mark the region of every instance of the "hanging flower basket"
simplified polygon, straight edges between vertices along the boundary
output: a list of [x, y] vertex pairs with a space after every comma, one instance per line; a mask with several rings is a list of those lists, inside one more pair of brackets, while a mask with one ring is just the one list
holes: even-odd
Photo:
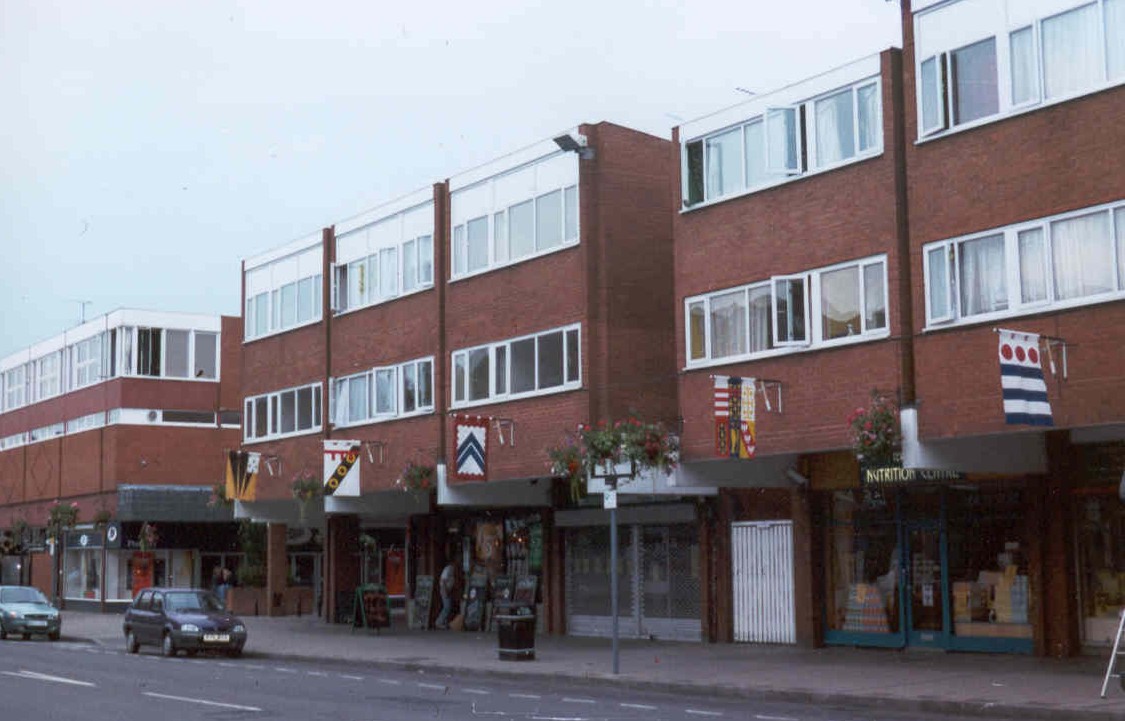
[[109, 522], [111, 518], [111, 514], [108, 510], [103, 508], [98, 510], [93, 517], [93, 523], [96, 528], [101, 529], [105, 527]]
[[596, 424], [580, 424], [574, 434], [569, 434], [561, 446], [548, 449], [552, 474], [569, 482], [572, 500], [577, 500], [585, 495], [585, 479], [590, 475], [596, 475], [607, 465], [629, 463], [638, 470], [652, 470], [666, 473], [674, 469], [679, 461], [679, 438], [657, 423], [647, 423], [631, 416], [627, 419], [614, 422], [600, 421]]
[[895, 450], [899, 448], [901, 440], [898, 418], [898, 408], [888, 397], [872, 390], [871, 403], [866, 407], [856, 408], [847, 418], [849, 438], [857, 458], [863, 465], [880, 465], [892, 462]]
[[59, 538], [63, 532], [76, 526], [79, 508], [77, 503], [64, 504], [56, 500], [50, 506], [48, 510], [47, 531], [50, 538]]
[[211, 508], [229, 508], [233, 506], [234, 501], [226, 495], [226, 483], [222, 481], [212, 484], [211, 493], [207, 502], [207, 506]]
[[145, 521], [142, 526], [138, 537], [138, 541], [141, 552], [146, 552], [154, 548], [157, 544], [159, 539], [156, 526]]
[[433, 465], [421, 464], [410, 460], [404, 468], [401, 474], [395, 481], [395, 486], [404, 491], [423, 491], [428, 490], [434, 486], [436, 479], [436, 469]]
[[321, 496], [323, 489], [320, 480], [310, 475], [296, 477], [291, 486], [293, 498], [301, 503], [306, 503]]

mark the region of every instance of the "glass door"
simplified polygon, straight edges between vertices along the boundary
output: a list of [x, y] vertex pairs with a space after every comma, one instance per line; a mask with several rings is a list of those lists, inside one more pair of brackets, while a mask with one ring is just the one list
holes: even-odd
[[940, 524], [933, 522], [909, 523], [906, 528], [907, 550], [906, 576], [908, 580], [904, 587], [904, 605], [907, 611], [908, 643], [915, 646], [947, 647], [949, 632], [948, 606], [946, 589], [945, 556], [945, 537]]

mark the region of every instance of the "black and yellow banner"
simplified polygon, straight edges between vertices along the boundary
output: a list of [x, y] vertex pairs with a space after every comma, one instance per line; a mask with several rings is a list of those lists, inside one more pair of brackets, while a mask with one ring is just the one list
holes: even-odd
[[254, 501], [256, 497], [257, 474], [259, 465], [260, 454], [243, 451], [231, 450], [228, 454], [226, 469], [226, 497], [232, 501]]

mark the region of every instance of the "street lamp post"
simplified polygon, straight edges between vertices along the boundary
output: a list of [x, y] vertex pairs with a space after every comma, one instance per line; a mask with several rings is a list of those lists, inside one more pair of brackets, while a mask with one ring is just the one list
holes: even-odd
[[619, 651], [618, 595], [619, 591], [618, 564], [618, 552], [617, 497], [620, 479], [633, 479], [636, 474], [636, 462], [630, 458], [628, 472], [618, 473], [611, 461], [605, 461], [607, 473], [594, 473], [593, 477], [603, 481], [605, 485], [603, 496], [603, 507], [610, 511], [610, 587], [612, 650], [612, 672], [615, 676], [620, 671]]

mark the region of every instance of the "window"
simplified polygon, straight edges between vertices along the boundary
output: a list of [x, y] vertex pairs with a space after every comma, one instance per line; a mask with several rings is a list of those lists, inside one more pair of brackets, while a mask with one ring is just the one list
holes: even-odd
[[580, 383], [579, 327], [573, 326], [475, 348], [453, 352], [453, 404], [460, 405], [506, 397], [515, 397], [577, 387]]
[[[213, 380], [218, 377], [218, 352], [219, 334], [214, 332], [176, 329], [138, 328], [137, 332], [138, 362], [137, 374], [142, 376], [177, 378], [185, 379], [190, 378]], [[131, 329], [125, 328], [122, 338], [131, 340]], [[128, 368], [128, 361], [123, 359], [123, 365]]]
[[322, 247], [318, 244], [284, 257], [246, 270], [244, 275], [246, 299], [246, 316], [244, 320], [244, 338], [249, 340], [320, 320], [322, 292]]
[[161, 329], [138, 328], [138, 362], [137, 375], [160, 377], [161, 373], [161, 359], [162, 333]]
[[215, 425], [215, 413], [208, 411], [172, 410], [164, 410], [162, 413], [162, 423], [202, 425]]
[[814, 170], [825, 168], [882, 152], [882, 115], [879, 80], [871, 78], [788, 107], [768, 108], [760, 115], [685, 144], [683, 163], [684, 203], [686, 207], [734, 195]]
[[[393, 299], [422, 288], [432, 286], [433, 280], [432, 236], [428, 234], [375, 249], [367, 256], [334, 266], [333, 309], [338, 313]], [[347, 242], [345, 235], [341, 242]]]
[[531, 197], [524, 195], [522, 199], [492, 209], [488, 214], [455, 223], [453, 230], [453, 278], [501, 266], [572, 244], [578, 241], [578, 194], [576, 185], [566, 185]]
[[[1054, 15], [1032, 17], [1038, 10], [1020, 0], [1007, 0], [1007, 10], [977, 17], [992, 17], [978, 28], [964, 28], [964, 32], [950, 32], [953, 26], [963, 27], [965, 3], [950, 3], [916, 15], [916, 46], [922, 48], [917, 67], [920, 133], [923, 137], [1046, 102], [1063, 100], [1094, 91], [1125, 78], [1125, 0], [1097, 0]], [[975, 34], [979, 40], [960, 47], [935, 47], [946, 36], [970, 38]]]
[[101, 380], [102, 372], [103, 348], [103, 334], [99, 334], [71, 346], [72, 388], [77, 389], [96, 383]]
[[[749, 357], [787, 347], [818, 345], [839, 339], [880, 337], [887, 333], [886, 257], [878, 257], [772, 279], [685, 300], [688, 364]], [[808, 314], [813, 307], [819, 308], [820, 320], [810, 327]]]
[[189, 361], [188, 356], [189, 332], [180, 330], [166, 330], [165, 335], [166, 354], [164, 376], [176, 378], [189, 378]]
[[244, 402], [245, 441], [265, 440], [313, 431], [319, 431], [321, 427], [321, 384], [316, 383], [248, 398]]
[[1123, 239], [1125, 203], [1096, 208], [1007, 227], [969, 238], [933, 243], [925, 246], [927, 317], [929, 325], [999, 313], [1040, 312], [1044, 305], [1072, 305], [1125, 296], [1125, 243]]
[[53, 352], [35, 361], [36, 383], [36, 401], [42, 400], [56, 396], [61, 392], [60, 383], [60, 365], [61, 353]]
[[198, 378], [213, 379], [217, 378], [218, 354], [218, 333], [196, 331], [193, 335], [194, 345], [194, 368], [193, 377]]
[[377, 368], [344, 378], [333, 381], [334, 425], [341, 426], [388, 419], [433, 410], [433, 359], [421, 359], [397, 365]]
[[5, 372], [3, 377], [4, 383], [4, 411], [11, 410], [23, 406], [27, 401], [27, 386], [28, 374], [26, 365], [21, 365]]

